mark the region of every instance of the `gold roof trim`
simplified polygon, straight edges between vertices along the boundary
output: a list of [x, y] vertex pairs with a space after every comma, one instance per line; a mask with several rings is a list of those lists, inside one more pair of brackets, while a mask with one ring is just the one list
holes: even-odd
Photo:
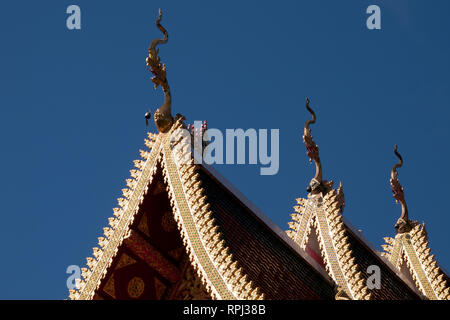
[[424, 223], [421, 224], [416, 224], [408, 233], [399, 233], [394, 238], [388, 237], [384, 238], [386, 244], [382, 246], [384, 250], [383, 254], [399, 271], [404, 262], [405, 262], [418, 290], [430, 300], [450, 300], [450, 288], [443, 273], [438, 266], [433, 254], [430, 253], [431, 250], [429, 246], [428, 238]]
[[308, 199], [298, 198], [297, 201], [298, 205], [294, 207], [295, 213], [291, 215], [293, 221], [289, 223], [290, 230], [286, 231], [287, 235], [292, 239], [304, 250], [305, 250], [312, 227], [314, 227], [318, 234], [318, 240], [322, 257], [324, 261], [326, 270], [329, 275], [338, 286], [340, 290], [353, 300], [369, 300], [371, 295], [367, 288], [364, 280], [351, 250], [346, 229], [342, 219], [342, 209], [344, 202], [344, 197], [341, 184], [338, 189], [332, 189], [323, 197], [313, 197], [309, 194]]
[[[249, 280], [231, 254], [214, 219], [205, 193], [198, 178], [198, 168], [194, 163], [194, 159], [186, 154], [191, 152], [191, 147], [175, 149], [173, 144], [184, 143], [182, 136], [170, 139], [176, 143], [172, 143], [169, 139], [163, 145], [164, 159], [164, 175], [168, 185], [171, 202], [180, 231], [191, 262], [208, 291], [214, 299], [252, 299], [264, 299], [264, 294]], [[187, 162], [186, 156], [190, 157]]]
[[77, 279], [76, 284], [76, 290], [69, 290], [69, 296], [73, 301], [74, 299], [85, 300], [92, 299], [114, 258], [122, 242], [127, 236], [129, 229], [140, 206], [156, 171], [156, 165], [160, 155], [161, 145], [161, 137], [150, 133], [148, 133], [149, 139], [146, 139], [146, 145], [151, 149], [151, 153], [144, 153], [148, 158], [135, 161], [136, 170], [130, 170], [131, 178], [126, 180], [127, 188], [122, 190], [124, 198], [118, 198], [119, 207], [113, 209], [114, 213], [114, 217], [108, 218], [110, 227], [103, 228], [104, 232], [104, 237], [98, 237], [99, 247], [93, 248], [93, 257], [86, 258], [88, 268], [82, 268], [82, 275], [83, 279]]
[[408, 269], [417, 287], [423, 295], [432, 300], [450, 300], [450, 288], [444, 279], [444, 275], [438, 266], [429, 247], [428, 238], [424, 223], [420, 224], [418, 222], [410, 220], [408, 216], [408, 211], [405, 200], [403, 187], [399, 184], [397, 169], [403, 165], [403, 160], [397, 149], [397, 145], [395, 145], [394, 152], [401, 162], [395, 164], [391, 172], [391, 177], [390, 181], [395, 200], [401, 203], [402, 207], [402, 213], [395, 226], [397, 230], [397, 234], [394, 238], [388, 237], [384, 238], [386, 244], [381, 246], [385, 252], [381, 253], [400, 271], [403, 263], [406, 263]]
[[312, 114], [312, 119], [305, 122], [303, 139], [309, 159], [314, 161], [316, 168], [316, 172], [307, 189], [309, 199], [297, 198], [297, 204], [294, 208], [295, 213], [291, 215], [293, 221], [288, 223], [290, 230], [286, 231], [287, 235], [295, 241], [302, 249], [306, 248], [312, 227], [317, 230], [322, 258], [327, 272], [337, 285], [339, 289], [336, 298], [342, 299], [342, 297], [347, 296], [352, 299], [363, 300], [370, 300], [370, 295], [357, 265], [350, 246], [346, 229], [342, 219], [342, 210], [345, 204], [344, 196], [341, 183], [337, 190], [332, 189], [333, 181], [322, 181], [322, 168], [319, 155], [319, 150], [311, 135], [309, 125], [316, 122], [316, 115], [309, 105], [310, 100], [306, 99], [306, 109]]
[[77, 279], [76, 284], [77, 290], [70, 290], [69, 298], [83, 300], [92, 299], [113, 260], [123, 240], [128, 236], [129, 228], [135, 217], [156, 171], [157, 162], [161, 163], [165, 180], [177, 224], [182, 236], [183, 242], [191, 262], [211, 296], [216, 299], [264, 299], [264, 295], [248, 278], [230, 253], [213, 218], [204, 191], [198, 178], [197, 168], [194, 164], [192, 159], [185, 164], [180, 161], [188, 149], [174, 149], [175, 145], [181, 142], [183, 135], [177, 136], [176, 130], [184, 126], [183, 117], [177, 117], [174, 124], [168, 132], [157, 135], [149, 133], [149, 140], [146, 139], [146, 145], [151, 148], [151, 152], [141, 150], [140, 152], [144, 159], [135, 161], [136, 170], [131, 170], [132, 178], [126, 180], [128, 188], [122, 190], [124, 197], [118, 200], [120, 208], [114, 208], [114, 217], [108, 218], [110, 227], [104, 228], [104, 237], [99, 238], [99, 247], [94, 248], [94, 257], [87, 257], [87, 268], [82, 269], [82, 279]]
[[[114, 217], [108, 218], [110, 227], [104, 228], [104, 237], [99, 238], [99, 246], [93, 249], [93, 257], [87, 257], [87, 268], [82, 269], [82, 279], [76, 279], [76, 290], [69, 290], [71, 299], [92, 299], [113, 260], [122, 242], [130, 233], [129, 227], [137, 213], [155, 173], [158, 163], [161, 163], [175, 218], [191, 261], [211, 296], [217, 299], [263, 299], [264, 295], [249, 280], [230, 253], [214, 220], [196, 172], [197, 168], [193, 162], [181, 163], [181, 157], [191, 148], [173, 148], [185, 137], [177, 129], [186, 128], [183, 122], [184, 117], [178, 114], [173, 118], [171, 114], [171, 95], [166, 76], [166, 67], [160, 61], [157, 45], [167, 43], [169, 34], [161, 24], [162, 13], [160, 9], [156, 25], [164, 35], [164, 39], [156, 39], [152, 41], [146, 63], [153, 75], [152, 81], [155, 88], [161, 86], [165, 96], [164, 103], [155, 113], [154, 118], [159, 134], [149, 134], [149, 139], [144, 142], [151, 151], [140, 150], [140, 154], [143, 159], [134, 161], [135, 170], [131, 170], [131, 179], [126, 180], [128, 188], [122, 190], [123, 198], [118, 198], [119, 208], [114, 208]], [[151, 116], [147, 112], [146, 120]]]

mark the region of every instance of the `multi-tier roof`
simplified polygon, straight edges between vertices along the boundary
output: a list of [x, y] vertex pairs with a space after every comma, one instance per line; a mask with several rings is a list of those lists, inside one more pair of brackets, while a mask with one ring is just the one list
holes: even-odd
[[[93, 257], [87, 258], [87, 268], [82, 269], [83, 279], [77, 280], [77, 290], [70, 290], [70, 299], [356, 299], [450, 299], [448, 277], [437, 265], [429, 249], [424, 225], [409, 221], [402, 188], [398, 182], [396, 168], [402, 164], [394, 166], [391, 182], [395, 198], [402, 203], [403, 210], [395, 238], [386, 238], [388, 244], [384, 255], [372, 247], [350, 224], [342, 215], [345, 204], [342, 184], [335, 190], [331, 181], [323, 180], [318, 147], [312, 138], [310, 126], [317, 119], [307, 100], [306, 107], [313, 117], [305, 123], [303, 138], [308, 157], [315, 163], [316, 173], [307, 189], [307, 197], [297, 199], [289, 230], [284, 232], [263, 214], [237, 190], [210, 166], [195, 163], [188, 137], [178, 129], [187, 129], [182, 115], [171, 115], [171, 97], [165, 67], [159, 60], [157, 45], [168, 41], [168, 33], [161, 25], [161, 11], [156, 23], [165, 38], [154, 40], [150, 46], [147, 64], [154, 76], [152, 80], [156, 88], [161, 85], [165, 97], [164, 104], [153, 114], [158, 133], [149, 133], [145, 143], [147, 150], [140, 150], [141, 159], [137, 160], [120, 198], [103, 236], [98, 238], [99, 246], [93, 249]], [[378, 266], [382, 279], [378, 287], [371, 285], [370, 266]], [[192, 130], [192, 135], [202, 134], [204, 130]], [[147, 112], [146, 120], [152, 116]]]

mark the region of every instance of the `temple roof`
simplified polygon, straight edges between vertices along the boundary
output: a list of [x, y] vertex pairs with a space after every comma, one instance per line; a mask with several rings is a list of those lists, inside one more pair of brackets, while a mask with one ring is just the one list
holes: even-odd
[[[87, 257], [87, 268], [82, 269], [83, 278], [76, 281], [76, 290], [70, 290], [70, 299], [293, 299], [382, 300], [449, 299], [448, 276], [439, 268], [430, 252], [425, 227], [409, 221], [402, 188], [397, 179], [396, 168], [402, 164], [394, 166], [391, 182], [396, 199], [402, 203], [402, 218], [395, 239], [387, 238], [387, 252], [384, 256], [370, 245], [350, 224], [343, 216], [345, 203], [342, 183], [335, 189], [333, 182], [324, 180], [318, 147], [312, 138], [310, 125], [315, 123], [316, 116], [307, 99], [306, 108], [313, 117], [305, 123], [303, 139], [310, 162], [314, 161], [316, 172], [307, 189], [307, 197], [297, 199], [288, 231], [284, 232], [211, 167], [194, 161], [196, 151], [191, 142], [191, 135], [203, 134], [204, 127], [189, 131], [181, 115], [172, 116], [170, 90], [166, 75], [166, 67], [161, 63], [156, 45], [168, 42], [168, 33], [160, 24], [161, 11], [155, 24], [165, 37], [154, 40], [150, 46], [147, 64], [154, 76], [152, 80], [156, 89], [161, 85], [164, 95], [164, 104], [153, 114], [158, 134], [149, 133], [145, 143], [147, 150], [140, 150], [141, 159], [135, 160], [133, 169], [120, 198], [103, 236], [99, 238], [99, 247], [93, 248], [93, 257]], [[371, 271], [375, 266], [380, 272], [382, 280], [373, 288]], [[410, 274], [404, 273], [403, 262], [407, 264]], [[149, 111], [145, 116], [147, 123], [151, 116]]]
[[[418, 294], [414, 287], [410, 284], [404, 281], [399, 272], [390, 267], [388, 262], [353, 230], [349, 223], [344, 219], [343, 212], [345, 204], [342, 182], [337, 189], [333, 189], [333, 181], [323, 180], [322, 166], [319, 154], [319, 148], [312, 138], [310, 125], [316, 123], [316, 116], [310, 105], [310, 100], [306, 99], [306, 109], [312, 114], [312, 120], [307, 120], [304, 129], [303, 141], [306, 147], [307, 155], [315, 165], [316, 172], [307, 189], [308, 194], [307, 198], [296, 198], [297, 204], [294, 208], [295, 213], [291, 214], [292, 220], [289, 224], [290, 229], [286, 232], [300, 247], [309, 252], [313, 251], [322, 261], [327, 272], [336, 284], [338, 289], [335, 299], [418, 299]], [[384, 279], [377, 290], [368, 287], [368, 280], [370, 276], [368, 266], [378, 266]]]
[[97, 294], [119, 258], [118, 254], [136, 240], [133, 224], [140, 224], [133, 220], [140, 215], [140, 209], [146, 201], [153, 180], [159, 171], [164, 178], [165, 188], [170, 199], [171, 212], [174, 216], [185, 251], [189, 257], [189, 261], [204, 285], [209, 295], [215, 299], [332, 299], [334, 295], [334, 284], [321, 267], [293, 242], [216, 172], [210, 167], [194, 164], [192, 160], [187, 163], [180, 162], [182, 155], [175, 153], [171, 145], [170, 135], [177, 126], [182, 126], [182, 119], [178, 120], [168, 134], [150, 135], [145, 145], [151, 147], [151, 151], [141, 151], [144, 160], [135, 160], [136, 170], [131, 170], [132, 178], [127, 180], [127, 188], [122, 190], [124, 197], [119, 199], [119, 208], [114, 209], [114, 217], [109, 219], [110, 227], [104, 229], [104, 237], [99, 238], [99, 247], [94, 249], [94, 257], [88, 259], [88, 269], [83, 270], [84, 281], [78, 281], [78, 290], [71, 291], [71, 299], [91, 299]]
[[437, 263], [433, 255], [429, 246], [425, 223], [420, 224], [416, 221], [410, 220], [407, 207], [403, 188], [398, 179], [398, 174], [397, 169], [403, 165], [403, 159], [397, 150], [397, 144], [394, 149], [394, 153], [399, 159], [399, 163], [395, 164], [391, 172], [391, 177], [390, 181], [395, 201], [400, 202], [402, 210], [400, 218], [396, 221], [395, 228], [397, 232], [395, 238], [385, 237], [384, 254], [395, 267], [411, 277], [419, 291], [430, 300], [450, 300], [450, 284], [448, 276]]
[[[427, 237], [424, 225], [420, 225], [408, 219], [408, 211], [402, 187], [398, 180], [397, 168], [402, 166], [403, 161], [395, 146], [395, 154], [400, 158], [400, 163], [394, 165], [391, 175], [391, 184], [395, 199], [401, 203], [402, 213], [395, 226], [398, 233], [395, 239], [385, 238], [388, 245], [384, 246], [387, 253], [381, 254], [359, 236], [343, 218], [342, 214], [345, 204], [342, 183], [337, 189], [333, 189], [333, 182], [322, 179], [322, 166], [319, 155], [319, 148], [312, 138], [309, 126], [316, 122], [316, 115], [309, 105], [310, 101], [306, 100], [306, 109], [312, 114], [312, 120], [306, 121], [303, 138], [308, 157], [315, 163], [316, 173], [307, 189], [308, 195], [307, 199], [300, 198], [296, 200], [298, 205], [294, 207], [295, 213], [291, 215], [293, 220], [289, 223], [290, 229], [286, 232], [302, 248], [311, 250], [311, 238], [315, 238], [319, 246], [317, 254], [323, 259], [324, 265], [328, 273], [338, 286], [339, 291], [335, 298], [344, 299], [414, 299], [419, 297], [426, 299], [449, 299], [449, 288], [446, 281], [448, 277], [437, 265], [428, 247]], [[380, 269], [381, 280], [375, 291], [369, 285], [370, 275], [369, 271], [375, 267]], [[405, 274], [405, 270], [401, 267], [404, 259], [411, 274]]]
[[[346, 220], [341, 218], [340, 226], [329, 224], [333, 230], [345, 231], [343, 251], [326, 251], [318, 257], [295, 238], [290, 237], [271, 221], [213, 168], [207, 165], [195, 164], [192, 158], [186, 162], [182, 150], [175, 147], [182, 143], [183, 136], [177, 137], [177, 128], [185, 127], [183, 117], [176, 119], [173, 127], [167, 133], [151, 134], [145, 143], [149, 151], [140, 150], [142, 159], [134, 161], [136, 169], [131, 170], [131, 178], [126, 180], [127, 188], [123, 189], [123, 197], [118, 199], [119, 207], [114, 209], [114, 217], [109, 218], [109, 227], [104, 228], [104, 236], [99, 238], [99, 247], [93, 249], [94, 256], [88, 259], [88, 268], [83, 269], [84, 280], [77, 281], [78, 289], [70, 292], [71, 299], [111, 298], [124, 296], [113, 290], [112, 275], [121, 281], [117, 275], [124, 261], [141, 259], [148, 268], [169, 284], [178, 286], [184, 269], [171, 262], [171, 251], [166, 251], [159, 243], [165, 243], [163, 232], [164, 226], [142, 227], [143, 215], [148, 221], [155, 220], [161, 205], [155, 196], [155, 188], [166, 195], [167, 203], [161, 212], [166, 212], [177, 223], [169, 238], [174, 238], [176, 233], [189, 266], [202, 284], [206, 296], [216, 299], [334, 299], [344, 292], [344, 296], [353, 299], [420, 299], [420, 293], [394, 268], [355, 231]], [[379, 265], [385, 281], [381, 290], [367, 290], [365, 282], [368, 276], [365, 270], [371, 264]], [[315, 211], [310, 227], [318, 228], [322, 244], [328, 241], [337, 241], [338, 236], [331, 232], [327, 236], [320, 227], [322, 216], [330, 218], [335, 211]], [[345, 277], [342, 283], [327, 262], [347, 257], [351, 249], [351, 257], [342, 265], [341, 276]], [[343, 188], [329, 193], [324, 202], [326, 208], [335, 207]], [[175, 289], [168, 289], [152, 297], [173, 298]], [[314, 203], [305, 199], [298, 201], [307, 208]], [[146, 234], [150, 235], [148, 241], [142, 241]], [[356, 274], [360, 277], [350, 280]]]

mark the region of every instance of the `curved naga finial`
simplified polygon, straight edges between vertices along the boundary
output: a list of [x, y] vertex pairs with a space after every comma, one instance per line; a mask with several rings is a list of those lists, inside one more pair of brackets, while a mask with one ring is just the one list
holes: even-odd
[[171, 95], [169, 85], [166, 76], [166, 66], [160, 62], [160, 57], [158, 56], [159, 50], [155, 47], [160, 44], [165, 44], [168, 40], [168, 34], [164, 27], [160, 23], [162, 16], [162, 12], [159, 8], [159, 15], [156, 21], [156, 25], [161, 32], [163, 33], [164, 37], [163, 39], [156, 39], [152, 41], [149, 50], [149, 54], [145, 61], [153, 74], [152, 81], [156, 90], [160, 86], [161, 86], [165, 96], [164, 102], [160, 108], [155, 111], [154, 118], [158, 131], [163, 132], [167, 132], [173, 124], [173, 118], [171, 114]]
[[390, 182], [393, 194], [393, 196], [397, 203], [400, 202], [402, 207], [402, 213], [400, 218], [396, 221], [395, 227], [398, 233], [402, 233], [409, 232], [412, 228], [412, 224], [408, 217], [408, 211], [404, 196], [404, 192], [403, 188], [399, 182], [397, 169], [403, 165], [403, 160], [401, 156], [397, 150], [397, 145], [395, 145], [394, 151], [395, 155], [399, 158], [400, 162], [395, 164], [394, 165], [391, 174]]
[[313, 159], [316, 167], [316, 172], [314, 177], [311, 181], [306, 191], [313, 194], [317, 194], [324, 191], [324, 185], [322, 181], [322, 169], [320, 160], [319, 155], [319, 150], [311, 135], [311, 130], [308, 125], [315, 123], [316, 119], [315, 113], [309, 106], [310, 101], [307, 97], [306, 102], [306, 109], [312, 114], [312, 119], [306, 121], [304, 129], [303, 141], [305, 146], [307, 150], [307, 155], [311, 163]]

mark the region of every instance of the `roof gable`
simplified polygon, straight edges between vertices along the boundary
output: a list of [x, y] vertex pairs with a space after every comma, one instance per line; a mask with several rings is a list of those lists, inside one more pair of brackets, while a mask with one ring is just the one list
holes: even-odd
[[447, 278], [445, 274], [438, 266], [433, 254], [431, 254], [425, 224], [416, 223], [414, 227], [409, 232], [396, 234], [395, 238], [388, 237], [384, 238], [386, 243], [383, 247], [385, 251], [384, 254], [389, 260], [398, 270], [402, 270], [402, 265], [406, 264], [408, 270], [416, 286], [420, 291], [424, 295], [429, 299], [434, 300], [450, 300], [450, 288], [447, 283]]
[[109, 218], [110, 227], [104, 228], [104, 237], [99, 238], [100, 248], [93, 248], [94, 256], [87, 258], [88, 268], [83, 268], [83, 274], [84, 280], [77, 280], [77, 290], [70, 290], [71, 299], [90, 299], [94, 297], [95, 293], [117, 254], [120, 246], [124, 241], [132, 241], [133, 237], [130, 227], [141, 205], [156, 172], [158, 163], [161, 165], [174, 216], [181, 234], [185, 248], [192, 264], [211, 296], [217, 299], [256, 299], [264, 297], [241, 270], [226, 246], [211, 214], [207, 200], [197, 174], [198, 167], [194, 165], [193, 159], [182, 161], [183, 155], [188, 150], [175, 148], [176, 144], [181, 142], [184, 137], [178, 135], [176, 130], [184, 126], [183, 117], [178, 117], [169, 132], [156, 135], [149, 134], [150, 140], [146, 141], [146, 145], [151, 148], [151, 152], [145, 151], [140, 152], [143, 159], [134, 161], [136, 170], [131, 170], [132, 179], [127, 180], [128, 189], [123, 189], [124, 198], [118, 198], [119, 208], [113, 210], [115, 217]]

